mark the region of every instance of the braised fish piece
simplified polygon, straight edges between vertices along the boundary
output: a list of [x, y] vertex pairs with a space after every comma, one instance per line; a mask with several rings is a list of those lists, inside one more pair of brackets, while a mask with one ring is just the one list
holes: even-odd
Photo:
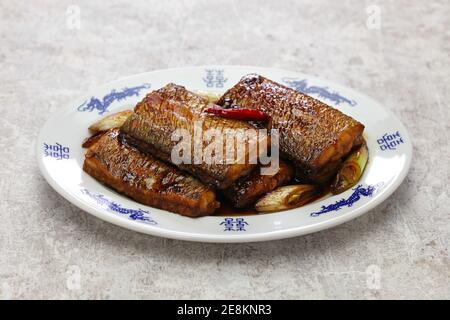
[[172, 166], [164, 163], [149, 155], [145, 155], [122, 141], [119, 129], [111, 129], [93, 143], [86, 152], [83, 170], [96, 179], [119, 192], [124, 194], [143, 204], [178, 213], [185, 216], [194, 217], [208, 215], [221, 205], [216, 199], [215, 193], [196, 179]]
[[281, 160], [280, 160], [278, 172], [272, 175], [261, 175], [260, 170], [256, 169], [248, 176], [242, 177], [235, 182], [230, 188], [223, 190], [223, 194], [231, 203], [235, 208], [243, 208], [247, 207], [255, 202], [265, 194], [279, 187], [288, 183], [293, 177], [293, 170], [292, 166]]
[[[239, 135], [238, 132], [257, 132], [251, 125], [243, 121], [225, 119], [202, 112], [213, 105], [208, 100], [187, 90], [183, 87], [173, 84], [169, 84], [164, 87], [150, 93], [135, 107], [134, 112], [127, 120], [121, 129], [128, 135], [146, 143], [150, 153], [191, 173], [205, 183], [219, 189], [227, 188], [239, 178], [248, 174], [257, 164], [257, 159], [264, 149], [258, 148], [258, 144], [267, 146], [269, 139], [266, 135]], [[205, 158], [205, 153], [212, 141], [220, 141], [215, 138], [205, 139], [208, 129], [214, 129], [218, 136], [222, 137], [224, 143], [211, 154], [215, 160]], [[181, 152], [176, 147], [182, 142], [188, 144]], [[175, 139], [173, 137], [174, 132], [179, 132], [180, 136]], [[180, 134], [184, 132], [188, 135], [187, 140]], [[173, 153], [177, 149], [175, 153], [178, 157], [174, 160]], [[235, 139], [238, 135], [242, 139]], [[234, 139], [228, 141], [230, 136]]]
[[226, 92], [217, 103], [222, 106], [225, 101], [231, 101], [239, 107], [258, 110], [269, 116], [268, 128], [279, 129], [280, 139], [280, 151], [297, 166], [297, 176], [310, 181], [322, 183], [328, 180], [336, 173], [343, 157], [348, 154], [353, 147], [362, 143], [362, 134], [364, 126], [352, 118], [316, 99], [258, 75], [251, 74], [244, 77], [233, 87]]

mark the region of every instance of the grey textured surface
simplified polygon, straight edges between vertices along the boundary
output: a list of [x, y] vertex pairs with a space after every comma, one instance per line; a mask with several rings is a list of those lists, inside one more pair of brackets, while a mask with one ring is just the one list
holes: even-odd
[[[0, 159], [0, 298], [450, 298], [450, 191], [449, 101], [450, 97], [450, 5], [448, 1], [264, 1], [138, 1], [111, 1], [103, 3], [90, 1], [20, 1], [2, 0], [0, 4], [0, 145], [2, 152]], [[333, 229], [302, 237], [273, 242], [231, 245], [193, 243], [169, 240], [134, 233], [99, 220], [81, 211], [58, 195], [44, 180], [38, 170], [34, 153], [34, 141], [39, 129], [51, 114], [92, 87], [128, 75], [161, 68], [215, 63], [277, 67], [317, 75], [366, 93], [381, 102], [403, 120], [413, 138], [415, 153], [410, 173], [398, 190], [384, 203], [364, 216]], [[369, 5], [378, 5], [381, 10], [380, 29], [367, 28]], [[81, 12], [80, 29], [74, 21], [71, 4], [77, 5]]]

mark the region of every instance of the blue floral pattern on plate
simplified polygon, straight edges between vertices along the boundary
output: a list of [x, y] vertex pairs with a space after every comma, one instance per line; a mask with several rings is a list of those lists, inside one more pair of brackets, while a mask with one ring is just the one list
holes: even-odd
[[120, 90], [113, 89], [111, 92], [104, 96], [101, 100], [95, 97], [91, 97], [89, 101], [86, 101], [76, 109], [80, 112], [91, 112], [95, 110], [98, 111], [98, 114], [101, 115], [108, 111], [108, 107], [115, 101], [120, 101], [132, 96], [138, 96], [141, 90], [146, 89], [150, 89], [151, 85], [147, 83], [142, 85], [128, 88], [126, 87]]
[[93, 193], [86, 189], [81, 189], [81, 192], [95, 200], [98, 204], [112, 211], [123, 215], [127, 215], [129, 219], [153, 225], [157, 225], [157, 223], [154, 219], [149, 216], [149, 212], [141, 209], [122, 208], [122, 205], [114, 201], [108, 199], [102, 194]]
[[336, 106], [342, 103], [346, 103], [352, 106], [356, 106], [356, 101], [343, 96], [339, 93], [330, 89], [327, 87], [313, 86], [309, 86], [306, 79], [301, 79], [285, 77], [281, 80], [285, 83], [290, 87], [296, 90], [305, 94], [309, 94], [318, 96], [320, 98], [326, 99], [335, 103]]
[[313, 217], [317, 217], [323, 214], [334, 211], [338, 211], [343, 207], [352, 207], [355, 202], [359, 201], [363, 197], [371, 197], [376, 189], [375, 186], [370, 185], [365, 188], [361, 185], [359, 185], [353, 189], [353, 193], [346, 199], [344, 198], [338, 201], [333, 204], [322, 206], [320, 211], [311, 213], [310, 216]]

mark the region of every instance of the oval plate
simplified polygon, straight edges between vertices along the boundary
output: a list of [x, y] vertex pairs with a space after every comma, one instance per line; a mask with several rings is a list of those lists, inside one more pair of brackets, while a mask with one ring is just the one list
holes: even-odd
[[[112, 82], [93, 91], [55, 114], [43, 127], [37, 140], [37, 154], [40, 170], [51, 186], [70, 202], [97, 217], [123, 227], [140, 232], [163, 237], [193, 241], [216, 242], [242, 242], [272, 240], [302, 235], [333, 227], [350, 220], [368, 211], [386, 199], [401, 183], [408, 172], [412, 155], [412, 145], [405, 127], [392, 113], [367, 96], [350, 89], [304, 74], [275, 69], [234, 66], [203, 66], [155, 71], [133, 76]], [[80, 144], [89, 135], [87, 127], [104, 116], [121, 110], [133, 108], [149, 91], [160, 88], [170, 82], [185, 86], [189, 90], [213, 91], [221, 93], [239, 81], [241, 77], [249, 73], [258, 73], [268, 78], [313, 96], [353, 117], [365, 125], [365, 135], [370, 153], [369, 162], [362, 178], [354, 188], [335, 196], [329, 195], [300, 208], [265, 215], [224, 217], [212, 216], [193, 219], [138, 203], [104, 186], [82, 171], [84, 151]]]

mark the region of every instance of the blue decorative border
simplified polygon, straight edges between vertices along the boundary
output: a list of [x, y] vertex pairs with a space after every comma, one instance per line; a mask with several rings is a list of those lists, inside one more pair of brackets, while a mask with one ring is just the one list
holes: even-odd
[[149, 216], [149, 212], [141, 209], [136, 209], [124, 208], [118, 203], [108, 199], [103, 196], [105, 195], [92, 193], [86, 189], [81, 189], [81, 192], [86, 195], [87, 195], [96, 201], [99, 205], [103, 206], [112, 211], [123, 215], [127, 215], [129, 219], [136, 221], [142, 222], [147, 224], [156, 225], [158, 224], [154, 219]]
[[307, 79], [301, 79], [285, 77], [281, 80], [285, 83], [290, 87], [296, 90], [305, 94], [309, 94], [316, 95], [321, 98], [326, 99], [335, 103], [336, 106], [342, 103], [346, 103], [352, 106], [357, 106], [357, 101], [347, 98], [343, 96], [339, 93], [335, 91], [333, 91], [327, 87], [313, 86], [308, 86]]
[[244, 218], [239, 218], [233, 219], [235, 218], [226, 217], [219, 225], [224, 225], [224, 232], [227, 231], [246, 231], [245, 227], [250, 223], [246, 222]]
[[205, 69], [205, 77], [202, 78], [206, 86], [206, 87], [211, 88], [213, 87], [218, 88], [222, 88], [224, 87], [224, 83], [227, 82], [228, 79], [224, 77], [224, 69]]
[[99, 115], [101, 115], [108, 111], [108, 107], [115, 101], [120, 101], [132, 96], [138, 96], [140, 91], [144, 89], [148, 89], [152, 86], [147, 83], [140, 86], [133, 87], [129, 88], [126, 87], [121, 90], [117, 90], [113, 89], [110, 93], [104, 96], [101, 100], [95, 97], [91, 97], [89, 101], [86, 101], [76, 109], [80, 112], [91, 112], [97, 110]]
[[68, 159], [70, 158], [70, 148], [62, 145], [57, 142], [56, 143], [52, 145], [52, 144], [43, 143], [44, 151], [44, 156], [47, 157], [51, 157], [57, 159], [57, 160]]
[[377, 142], [379, 147], [381, 151], [392, 150], [396, 150], [396, 147], [400, 145], [406, 143], [398, 130], [396, 132], [392, 133], [386, 133], [382, 136], [377, 139]]
[[357, 187], [353, 189], [354, 192], [346, 199], [342, 199], [332, 204], [326, 206], [322, 206], [321, 210], [317, 212], [314, 212], [309, 215], [312, 217], [317, 217], [323, 214], [334, 211], [338, 211], [343, 207], [352, 207], [354, 203], [355, 203], [361, 199], [361, 197], [371, 197], [375, 191], [376, 187], [372, 185], [367, 186], [365, 189], [362, 185], [358, 185]]

